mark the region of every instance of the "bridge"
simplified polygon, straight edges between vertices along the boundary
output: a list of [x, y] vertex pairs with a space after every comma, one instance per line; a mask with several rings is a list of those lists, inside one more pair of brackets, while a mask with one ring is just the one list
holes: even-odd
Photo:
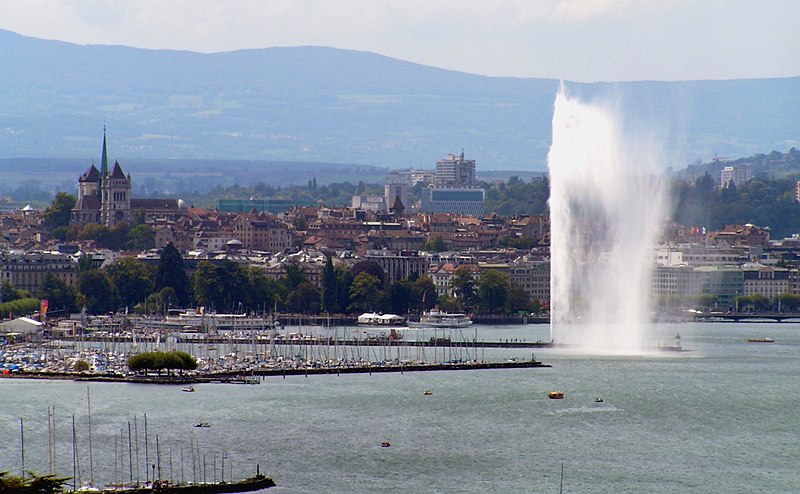
[[724, 312], [709, 312], [707, 313], [697, 313], [694, 317], [694, 321], [709, 322], [713, 321], [720, 322], [774, 322], [795, 321], [800, 322], [800, 313], [768, 312], [770, 313], [746, 313]]

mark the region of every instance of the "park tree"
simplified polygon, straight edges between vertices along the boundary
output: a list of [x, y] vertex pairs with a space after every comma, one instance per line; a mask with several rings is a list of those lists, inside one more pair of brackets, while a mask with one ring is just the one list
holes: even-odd
[[418, 303], [417, 308], [423, 311], [429, 310], [438, 304], [438, 294], [434, 283], [431, 278], [426, 275], [422, 275], [414, 283], [414, 290], [417, 296]]
[[52, 273], [48, 273], [45, 278], [41, 287], [40, 291], [42, 298], [48, 300], [48, 313], [55, 313], [62, 312], [66, 315], [77, 310], [74, 289], [69, 285]]
[[227, 260], [217, 266], [206, 261], [200, 263], [194, 277], [194, 290], [195, 298], [198, 304], [211, 307], [219, 311], [229, 311], [233, 312], [242, 310], [250, 301], [250, 287], [246, 268], [235, 262]]
[[447, 250], [447, 246], [442, 236], [441, 235], [437, 235], [432, 238], [428, 239], [423, 246], [423, 250], [427, 252], [443, 252]]
[[530, 298], [525, 290], [513, 284], [511, 284], [508, 292], [507, 307], [508, 313], [527, 312], [532, 312], [532, 306]]
[[286, 289], [290, 292], [297, 288], [301, 284], [307, 281], [304, 270], [300, 264], [296, 262], [287, 262], [285, 265], [286, 274], [281, 280]]
[[787, 312], [797, 312], [800, 307], [800, 295], [793, 294], [787, 293], [783, 293], [778, 296], [778, 301], [780, 305], [780, 310]]
[[225, 291], [221, 276], [221, 271], [216, 268], [216, 266], [207, 261], [201, 261], [198, 265], [193, 278], [194, 297], [197, 304], [204, 307], [215, 308], [224, 307], [225, 303]]
[[101, 270], [89, 270], [79, 274], [77, 280], [77, 284], [80, 297], [89, 312], [93, 314], [99, 314], [114, 311], [117, 307], [117, 294], [116, 289], [105, 271]]
[[134, 258], [126, 257], [118, 260], [104, 269], [117, 290], [120, 298], [120, 304], [132, 308], [147, 298], [154, 291], [154, 270], [143, 262]]
[[438, 298], [438, 304], [441, 310], [445, 312], [454, 313], [458, 313], [464, 311], [463, 306], [458, 299], [449, 295], [440, 295]]
[[185, 270], [182, 256], [178, 250], [171, 242], [161, 250], [159, 267], [155, 279], [155, 289], [160, 290], [166, 287], [172, 287], [177, 295], [179, 304], [184, 307], [188, 305], [190, 300], [190, 289], [189, 280]]
[[468, 311], [475, 306], [477, 300], [476, 289], [476, 284], [469, 266], [461, 266], [456, 269], [449, 285], [453, 291], [455, 298], [457, 298], [463, 307], [463, 309]]
[[8, 280], [4, 280], [0, 289], [0, 301], [5, 302], [9, 302], [20, 299], [25, 298], [29, 296], [29, 294], [23, 290], [19, 290], [14, 287]]
[[177, 295], [172, 287], [166, 287], [161, 290], [150, 294], [143, 303], [137, 306], [137, 312], [145, 314], [149, 314], [166, 315], [168, 311], [173, 305], [177, 304]]
[[480, 312], [486, 314], [502, 313], [506, 311], [510, 287], [510, 279], [507, 274], [496, 270], [488, 270], [482, 273], [477, 289], [478, 307]]
[[354, 279], [362, 272], [365, 272], [377, 278], [379, 282], [378, 289], [383, 289], [386, 285], [386, 276], [382, 267], [376, 262], [372, 260], [366, 260], [355, 263], [351, 269]]
[[322, 285], [321, 298], [321, 309], [323, 312], [334, 313], [340, 313], [337, 295], [337, 275], [333, 265], [331, 256], [327, 256], [325, 267], [322, 273], [321, 281]]
[[365, 271], [361, 271], [353, 280], [350, 290], [350, 302], [348, 309], [352, 312], [365, 312], [379, 310], [379, 304], [381, 300], [380, 279]]
[[272, 311], [276, 304], [285, 298], [285, 294], [282, 294], [282, 287], [274, 280], [268, 277], [263, 269], [250, 266], [247, 270], [247, 274], [249, 290], [247, 305], [253, 310], [266, 312]]
[[134, 250], [145, 250], [154, 248], [155, 244], [155, 234], [152, 227], [146, 224], [139, 224], [130, 230], [127, 237], [126, 248]]
[[350, 291], [354, 278], [354, 276], [351, 270], [344, 267], [336, 267], [337, 287], [337, 295], [336, 293], [338, 308], [343, 312], [347, 311], [350, 303]]
[[390, 311], [397, 314], [405, 314], [411, 309], [417, 307], [418, 303], [417, 295], [415, 291], [413, 282], [406, 279], [401, 279], [391, 285], [388, 290], [386, 300], [383, 305]]
[[59, 192], [45, 212], [45, 217], [48, 224], [53, 228], [68, 227], [70, 223], [72, 209], [74, 209], [76, 204], [76, 199], [73, 195], [63, 192]]
[[286, 310], [293, 313], [318, 314], [320, 309], [320, 293], [312, 283], [308, 282], [303, 282], [288, 294], [285, 304]]

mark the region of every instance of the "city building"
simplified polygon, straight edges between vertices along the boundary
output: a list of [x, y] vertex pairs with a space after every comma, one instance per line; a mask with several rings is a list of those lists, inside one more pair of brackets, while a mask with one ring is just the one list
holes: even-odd
[[465, 160], [463, 149], [460, 155], [449, 154], [447, 158], [437, 161], [434, 179], [434, 186], [438, 188], [445, 187], [471, 187], [475, 185], [476, 164], [476, 160]]
[[422, 212], [431, 213], [458, 213], [478, 217], [484, 215], [484, 206], [485, 190], [477, 188], [426, 188], [422, 190], [421, 196]]
[[401, 279], [405, 279], [414, 275], [418, 277], [426, 273], [429, 261], [425, 256], [420, 256], [418, 251], [401, 251], [398, 253], [386, 250], [374, 250], [368, 252], [363, 256], [365, 260], [370, 260], [376, 262], [383, 270], [386, 276], [386, 283], [393, 283]]
[[11, 284], [15, 289], [29, 291], [34, 297], [38, 294], [44, 281], [49, 273], [68, 285], [72, 285], [77, 275], [77, 261], [72, 255], [54, 252], [38, 252], [22, 253], [0, 252], [0, 279]]
[[720, 188], [727, 188], [731, 186], [731, 184], [738, 186], [745, 184], [752, 179], [752, 166], [725, 166], [720, 173]]

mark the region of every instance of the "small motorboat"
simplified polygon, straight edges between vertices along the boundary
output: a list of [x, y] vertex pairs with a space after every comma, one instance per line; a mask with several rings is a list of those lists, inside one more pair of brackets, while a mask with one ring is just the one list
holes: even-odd
[[181, 391], [186, 392], [195, 392], [195, 390], [193, 386], [188, 386], [181, 389], [183, 390]]
[[206, 422], [199, 422], [193, 427], [200, 428], [209, 428], [210, 426], [210, 424]]
[[770, 337], [764, 337], [762, 338], [750, 338], [746, 341], [756, 343], [772, 343], [776, 340]]
[[391, 444], [387, 441], [383, 441], [380, 446], [383, 448], [387, 448], [391, 446]]
[[548, 393], [548, 398], [551, 399], [562, 399], [566, 396], [565, 395], [563, 391], [552, 391]]
[[605, 400], [601, 397], [596, 397], [594, 401], [596, 403], [603, 403], [604, 401]]
[[427, 396], [431, 396], [433, 394], [431, 390], [427, 390], [425, 391], [424, 391], [423, 395]]

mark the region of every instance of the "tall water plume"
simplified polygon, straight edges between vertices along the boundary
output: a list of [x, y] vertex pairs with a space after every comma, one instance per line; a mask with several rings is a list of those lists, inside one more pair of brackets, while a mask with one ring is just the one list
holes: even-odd
[[611, 106], [582, 102], [566, 95], [563, 86], [555, 99], [552, 144], [548, 157], [550, 178], [551, 252], [551, 339], [585, 351], [604, 353], [633, 354], [642, 352], [649, 343], [651, 278], [654, 261], [654, 246], [664, 218], [666, 190], [656, 147], [650, 139], [624, 134], [620, 120]]

